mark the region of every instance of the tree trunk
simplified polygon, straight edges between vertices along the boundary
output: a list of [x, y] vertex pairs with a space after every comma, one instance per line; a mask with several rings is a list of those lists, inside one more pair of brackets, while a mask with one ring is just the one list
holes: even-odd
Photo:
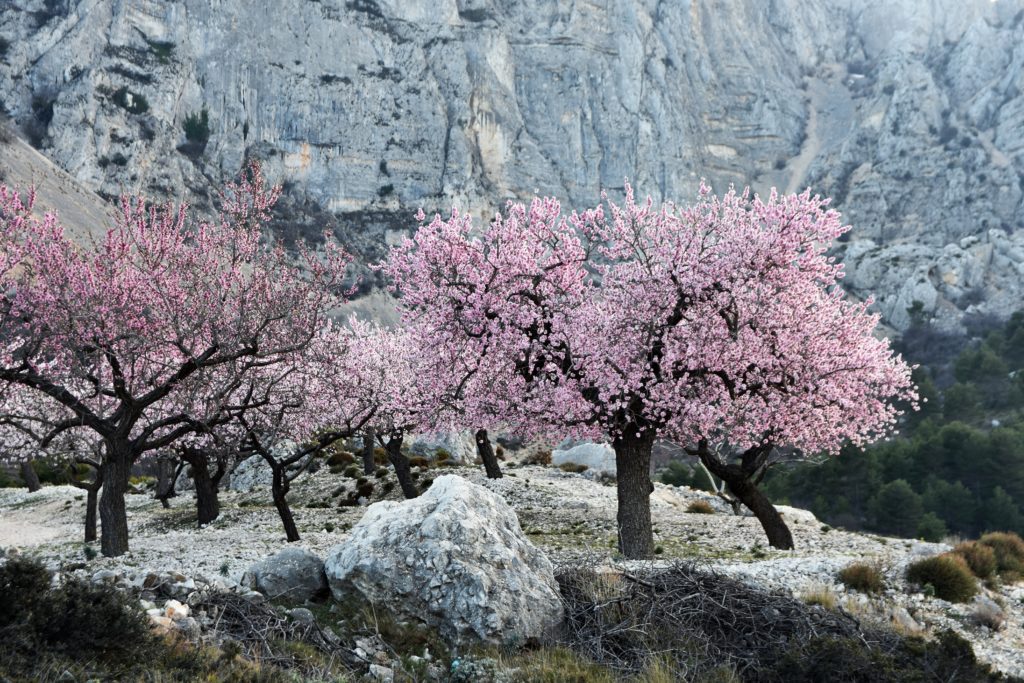
[[166, 456], [158, 458], [158, 474], [155, 497], [159, 500], [164, 508], [170, 508], [168, 499], [177, 495], [175, 490], [177, 470], [177, 463], [175, 459]]
[[364, 474], [369, 475], [375, 474], [376, 469], [376, 464], [374, 459], [375, 441], [376, 436], [374, 428], [370, 427], [365, 430], [363, 436], [363, 445], [361, 453], [364, 467]]
[[272, 491], [273, 500], [282, 522], [286, 535], [286, 539], [288, 543], [299, 541], [300, 537], [287, 501], [287, 495], [289, 487], [284, 466], [275, 463], [271, 465], [273, 470]]
[[132, 460], [131, 454], [126, 444], [109, 443], [107, 450], [108, 458], [102, 469], [102, 487], [98, 508], [102, 528], [101, 543], [102, 554], [107, 557], [113, 557], [121, 555], [128, 551], [128, 528], [125, 504], [125, 499]]
[[493, 448], [488, 437], [487, 430], [483, 429], [479, 429], [475, 434], [476, 444], [479, 455], [484, 464], [486, 473], [488, 478], [493, 479], [502, 478], [502, 473]]
[[[93, 485], [86, 489], [87, 494], [84, 536], [84, 541], [87, 543], [97, 540], [97, 513], [98, 485]], [[97, 475], [97, 484], [101, 483]]]
[[725, 480], [730, 492], [754, 513], [766, 533], [770, 545], [775, 548], [785, 550], [793, 550], [794, 542], [791, 532], [782, 517], [769, 500], [751, 480], [743, 478], [734, 480]]
[[408, 458], [401, 451], [401, 447], [405, 438], [400, 437], [392, 437], [387, 441], [385, 449], [389, 459], [395, 470], [401, 488], [406, 499], [411, 499], [418, 496], [419, 492], [411, 477], [411, 469]]
[[702, 464], [712, 473], [724, 482], [728, 491], [754, 514], [761, 524], [772, 547], [785, 550], [794, 549], [794, 541], [791, 533], [781, 516], [769, 500], [759, 489], [751, 478], [758, 468], [753, 465], [745, 468], [739, 465], [722, 463], [706, 452], [701, 458]]
[[616, 456], [618, 507], [617, 518], [619, 542], [619, 549], [627, 559], [645, 559], [653, 556], [654, 548], [649, 498], [653, 488], [650, 477], [650, 462], [654, 438], [653, 433], [645, 432], [638, 438], [634, 433], [615, 439], [613, 445]]
[[34, 492], [38, 491], [42, 488], [41, 483], [31, 461], [26, 459], [21, 465], [21, 476], [29, 492]]
[[219, 516], [219, 509], [218, 490], [209, 473], [205, 463], [198, 467], [192, 465], [193, 479], [195, 483], [197, 512], [197, 525], [202, 526], [211, 522]]

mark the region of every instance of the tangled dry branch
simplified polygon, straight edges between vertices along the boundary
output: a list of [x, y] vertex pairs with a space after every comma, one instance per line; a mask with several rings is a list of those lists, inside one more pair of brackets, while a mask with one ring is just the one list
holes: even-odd
[[886, 632], [863, 628], [855, 618], [843, 612], [811, 606], [786, 595], [759, 590], [691, 563], [678, 563], [664, 569], [649, 568], [628, 573], [575, 568], [562, 570], [558, 576], [566, 612], [566, 644], [596, 661], [623, 672], [639, 672], [655, 658], [671, 665], [677, 675], [685, 679], [721, 666], [731, 667], [743, 677], [816, 639], [823, 637], [859, 639], [867, 647], [890, 651], [898, 645], [898, 638]]

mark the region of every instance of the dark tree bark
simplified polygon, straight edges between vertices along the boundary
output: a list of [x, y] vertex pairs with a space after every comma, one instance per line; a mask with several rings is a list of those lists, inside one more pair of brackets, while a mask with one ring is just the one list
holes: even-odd
[[91, 486], [86, 489], [87, 494], [84, 533], [84, 542], [88, 543], [97, 540], [97, 514], [98, 492], [102, 482], [97, 475], [96, 487]]
[[742, 454], [739, 463], [723, 463], [708, 452], [706, 445], [702, 444], [697, 453], [705, 467], [713, 474], [724, 481], [728, 491], [754, 514], [761, 524], [767, 536], [770, 545], [776, 549], [790, 550], [795, 547], [792, 534], [782, 517], [757, 485], [758, 481], [763, 477], [770, 448], [752, 448]]
[[363, 431], [363, 444], [361, 452], [365, 474], [370, 475], [376, 473], [376, 465], [374, 457], [375, 443], [376, 434], [374, 428], [370, 427]]
[[486, 429], [479, 429], [475, 434], [476, 445], [478, 453], [484, 465], [486, 473], [488, 478], [493, 479], [502, 478], [502, 473], [493, 448], [489, 440]]
[[102, 469], [102, 486], [99, 504], [99, 514], [102, 528], [101, 543], [101, 553], [107, 557], [113, 557], [121, 555], [128, 551], [128, 528], [125, 504], [125, 496], [127, 491], [130, 469], [134, 459], [127, 443], [112, 440], [107, 443], [107, 460]]
[[404, 436], [399, 435], [397, 436], [390, 436], [388, 440], [385, 444], [385, 449], [389, 459], [395, 470], [402, 492], [406, 499], [411, 499], [417, 497], [420, 493], [412, 479], [411, 473], [411, 469], [408, 458], [400, 451], [404, 440]]
[[744, 479], [731, 480], [725, 479], [730, 492], [752, 511], [761, 524], [768, 538], [769, 544], [776, 549], [790, 550], [794, 548], [794, 542], [791, 532], [782, 517], [770, 501], [752, 480]]
[[170, 507], [168, 499], [177, 495], [175, 488], [177, 478], [180, 472], [178, 465], [178, 461], [173, 457], [163, 456], [158, 459], [158, 473], [155, 498], [159, 500], [165, 509]]
[[42, 487], [38, 476], [33, 466], [32, 461], [27, 460], [21, 463], [21, 476], [29, 492], [34, 492], [39, 491]]
[[219, 515], [219, 484], [227, 468], [224, 458], [216, 458], [217, 468], [215, 472], [211, 474], [210, 469], [210, 455], [207, 451], [196, 448], [184, 448], [181, 452], [183, 460], [189, 464], [191, 475], [195, 485], [197, 513], [197, 525], [202, 526], [215, 520]]
[[613, 445], [616, 456], [618, 506], [617, 519], [620, 552], [628, 559], [644, 559], [654, 556], [654, 547], [649, 498], [653, 487], [650, 477], [651, 454], [654, 440], [653, 432], [646, 431], [638, 438], [630, 428], [625, 435], [614, 440]]
[[86, 491], [86, 510], [84, 526], [84, 541], [88, 543], [97, 540], [97, 516], [98, 494], [103, 482], [102, 477], [102, 460], [100, 456], [94, 460], [86, 457], [75, 458], [75, 464], [91, 467], [93, 471], [92, 479], [79, 479], [74, 466], [69, 466], [67, 471], [69, 482], [77, 488]]
[[288, 543], [299, 541], [300, 537], [287, 500], [287, 494], [290, 488], [290, 482], [286, 474], [286, 469], [284, 465], [280, 465], [275, 462], [271, 466], [273, 471], [272, 488], [272, 495], [274, 503], [282, 522], [286, 535], [286, 539]]

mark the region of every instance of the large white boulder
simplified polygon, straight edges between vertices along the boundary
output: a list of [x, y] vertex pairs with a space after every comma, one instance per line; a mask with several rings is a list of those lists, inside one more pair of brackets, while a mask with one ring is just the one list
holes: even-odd
[[327, 584], [324, 572], [324, 562], [315, 554], [299, 547], [288, 547], [250, 567], [248, 571], [251, 583], [258, 591], [273, 600], [283, 599], [293, 602], [303, 602], [327, 591]]
[[582, 465], [588, 467], [587, 471], [593, 473], [605, 473], [611, 475], [617, 475], [616, 462], [614, 449], [609, 444], [588, 442], [576, 445], [570, 448], [552, 451], [552, 465], [559, 466], [566, 464]]
[[345, 542], [331, 550], [326, 561], [326, 572], [332, 593], [337, 601], [349, 601], [355, 595], [436, 627], [444, 639], [454, 643], [480, 642], [518, 644], [544, 637], [561, 622], [563, 611], [550, 560], [524, 536], [514, 511], [500, 495], [455, 475], [442, 475], [418, 498], [400, 502], [384, 501], [371, 505]]

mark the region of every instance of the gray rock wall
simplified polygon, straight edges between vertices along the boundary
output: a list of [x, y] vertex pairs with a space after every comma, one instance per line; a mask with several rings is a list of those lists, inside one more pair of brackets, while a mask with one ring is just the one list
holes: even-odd
[[[1024, 218], [1024, 4], [1018, 0], [738, 0], [555, 2], [544, 0], [286, 0], [274, 4], [229, 0], [9, 0], [0, 14], [0, 102], [49, 157], [86, 187], [106, 196], [137, 190], [209, 206], [209, 183], [237, 174], [246, 156], [264, 159], [271, 175], [288, 189], [279, 228], [289, 237], [312, 236], [327, 222], [366, 259], [379, 257], [385, 245], [413, 226], [414, 208], [445, 209], [454, 202], [487, 216], [505, 200], [539, 191], [582, 205], [595, 203], [603, 187], [615, 194], [627, 176], [642, 192], [686, 202], [704, 176], [722, 191], [730, 184], [829, 193], [856, 228], [839, 251], [847, 260], [853, 292], [877, 291], [881, 311], [897, 328], [907, 325], [906, 307], [918, 299], [939, 319], [953, 326], [964, 310], [1008, 313], [1020, 301]], [[210, 134], [205, 146], [185, 138], [185, 117], [208, 111]]]

